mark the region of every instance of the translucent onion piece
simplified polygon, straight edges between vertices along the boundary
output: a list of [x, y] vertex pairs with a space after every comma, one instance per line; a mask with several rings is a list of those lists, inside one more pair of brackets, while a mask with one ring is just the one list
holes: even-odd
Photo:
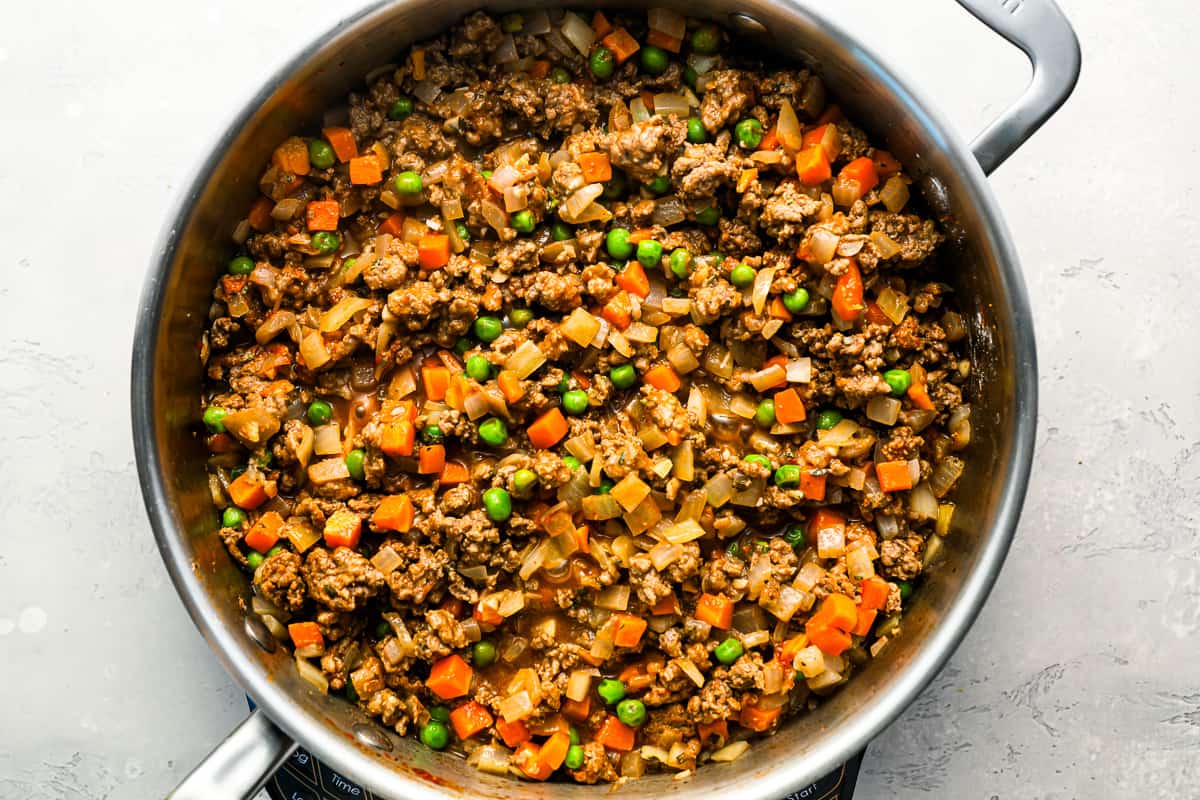
[[582, 212], [603, 194], [604, 186], [600, 183], [592, 183], [585, 185], [571, 194], [560, 208], [559, 215], [564, 221], [573, 222], [577, 220]]
[[703, 75], [711, 70], [719, 61], [718, 55], [705, 55], [694, 52], [687, 57], [687, 64], [693, 68], [698, 75]]
[[902, 405], [901, 401], [895, 398], [884, 396], [874, 396], [867, 402], [865, 413], [868, 419], [881, 424], [889, 426], [894, 425], [897, 420]]
[[630, 585], [625, 584], [609, 586], [597, 594], [593, 604], [597, 607], [613, 611], [624, 611], [628, 608], [631, 595]]
[[852, 420], [843, 419], [832, 428], [827, 430], [818, 431], [818, 444], [824, 447], [839, 447], [849, 444], [860, 429], [859, 425]]
[[909, 309], [908, 297], [901, 293], [897, 292], [890, 287], [885, 287], [878, 295], [876, 301], [882, 311], [893, 324], [899, 324], [903, 320]]
[[802, 147], [802, 128], [794, 109], [789, 101], [785, 99], [780, 107], [776, 131], [778, 139], [783, 148], [791, 153], [798, 152]]
[[505, 204], [505, 209], [509, 214], [525, 209], [528, 205], [528, 192], [525, 184], [519, 184], [506, 188], [503, 193]]
[[511, 34], [506, 34], [501, 40], [499, 44], [491, 53], [491, 62], [498, 65], [510, 63], [517, 60], [519, 55], [517, 51], [514, 39]]
[[715, 751], [710, 755], [709, 760], [716, 762], [732, 762], [743, 756], [750, 748], [750, 742], [743, 740], [739, 740], [731, 743]]
[[672, 473], [673, 463], [671, 459], [667, 457], [662, 457], [653, 463], [651, 470], [654, 474], [661, 478], [665, 478]]
[[304, 201], [298, 198], [285, 198], [276, 203], [269, 215], [274, 219], [280, 221], [287, 221], [293, 219], [298, 211], [305, 206]]
[[659, 333], [657, 328], [638, 322], [633, 322], [624, 332], [624, 337], [630, 341], [642, 343], [653, 343], [657, 341]]
[[859, 547], [846, 553], [845, 560], [848, 576], [857, 582], [872, 577], [876, 574], [873, 563], [865, 547]]
[[683, 117], [690, 116], [690, 106], [687, 98], [681, 94], [669, 93], [654, 94], [653, 101], [655, 114], [663, 116], [673, 115]]
[[[557, 498], [560, 503], [564, 503], [572, 511], [577, 511], [581, 509], [583, 500], [590, 495], [591, 489], [587, 471], [580, 469], [574, 469], [570, 480], [557, 489]], [[574, 525], [564, 527], [563, 532], [574, 534]], [[556, 515], [556, 519], [562, 515]]]
[[581, 307], [574, 310], [561, 325], [562, 334], [581, 347], [589, 346], [600, 329], [600, 321]]
[[298, 654], [295, 658], [297, 670], [302, 679], [322, 694], [328, 694], [329, 683], [322, 670]]
[[239, 245], [243, 244], [249, 237], [252, 229], [248, 219], [242, 219], [236, 225], [231, 237], [234, 242]]
[[[501, 700], [497, 707], [500, 716], [507, 722], [511, 723], [528, 717], [534, 712], [534, 706], [527, 690], [522, 690]], [[506, 647], [505, 654], [510, 651]], [[506, 659], [511, 663], [514, 659]], [[520, 638], [514, 637], [514, 642]], [[525, 648], [521, 647], [522, 653]]]
[[767, 554], [755, 553], [751, 560], [751, 565], [747, 577], [748, 581], [747, 588], [747, 597], [752, 600], [756, 599], [772, 573], [772, 563]]
[[816, 544], [818, 556], [822, 558], [837, 558], [845, 553], [845, 527], [840, 525], [824, 528], [818, 531]]
[[816, 677], [825, 671], [825, 660], [823, 652], [816, 646], [810, 645], [797, 652], [793, 659], [793, 664], [803, 677], [807, 679]]
[[901, 247], [890, 236], [880, 231], [875, 231], [870, 234], [868, 238], [875, 249], [880, 259], [886, 260], [898, 255], [901, 251]]
[[693, 446], [691, 441], [686, 441], [677, 446], [671, 457], [674, 475], [681, 480], [688, 482], [692, 481], [695, 475]]
[[587, 463], [591, 461], [595, 454], [593, 434], [585, 433], [567, 440], [563, 443], [565, 448], [582, 463]]
[[340, 428], [338, 422], [332, 422], [314, 429], [313, 451], [320, 456], [339, 455], [342, 451], [342, 444], [340, 434]]
[[805, 384], [811, 382], [811, 361], [809, 357], [805, 357], [790, 360], [787, 364], [786, 369], [786, 376], [789, 383], [800, 383]]
[[651, 492], [651, 487], [637, 477], [636, 473], [629, 473], [610, 490], [610, 496], [618, 502], [626, 511], [630, 511], [637, 507]]
[[704, 675], [690, 658], [678, 658], [673, 661], [689, 678], [698, 687], [703, 687], [705, 683]]
[[589, 694], [593, 678], [593, 674], [589, 671], [581, 669], [577, 669], [570, 673], [565, 691], [566, 698], [578, 702], [584, 700]]
[[630, 102], [630, 111], [634, 124], [647, 120], [651, 115], [650, 111], [648, 110], [642, 97], [638, 96]]
[[907, 203], [910, 197], [910, 193], [907, 182], [898, 175], [894, 175], [885, 182], [879, 193], [880, 200], [889, 211], [895, 213], [901, 211]]
[[416, 82], [413, 88], [413, 94], [424, 103], [428, 104], [432, 104], [441, 93], [441, 88], [435, 81], [428, 79], [423, 79]]
[[472, 751], [467, 758], [467, 764], [484, 773], [501, 776], [508, 776], [510, 769], [510, 752], [506, 749], [497, 745], [484, 745]]
[[535, 343], [527, 340], [518, 347], [506, 360], [504, 364], [505, 369], [514, 371], [521, 380], [526, 379], [546, 361], [545, 355]]
[[712, 476], [703, 488], [707, 496], [708, 504], [715, 508], [719, 508], [729, 502], [734, 493], [732, 479], [726, 474], [722, 472]]
[[653, 8], [648, 11], [648, 26], [652, 29], [663, 33], [670, 37], [677, 39], [682, 39], [685, 33], [686, 25], [685, 17], [675, 11], [663, 8]]
[[898, 535], [900, 530], [898, 521], [895, 516], [888, 514], [876, 514], [875, 519], [876, 527], [882, 540], [890, 540], [894, 538]]
[[677, 197], [668, 197], [658, 200], [655, 204], [651, 217], [651, 223], [665, 227], [677, 224], [686, 220], [687, 212], [687, 205]]
[[922, 569], [928, 568], [937, 558], [944, 546], [944, 541], [941, 536], [933, 535], [928, 538], [925, 545], [925, 549], [922, 555]]
[[922, 482], [911, 490], [909, 498], [909, 511], [916, 519], [935, 520], [938, 514], [938, 504], [937, 499], [928, 482]]
[[508, 216], [498, 204], [489, 198], [484, 198], [481, 202], [481, 212], [485, 219], [492, 228], [498, 232], [501, 232], [508, 228]]
[[666, 541], [672, 544], [682, 544], [696, 540], [703, 537], [707, 533], [695, 519], [687, 519], [676, 523], [672, 526], [663, 534]]
[[942, 498], [951, 490], [963, 473], [966, 464], [960, 459], [953, 456], [946, 456], [936, 465], [929, 479], [929, 487], [935, 497]]
[[281, 641], [288, 641], [290, 636], [286, 627], [277, 617], [271, 614], [265, 614], [260, 616], [262, 621], [274, 638]]
[[502, 593], [502, 595], [497, 606], [497, 613], [501, 616], [506, 618], [510, 617], [524, 609], [525, 601], [523, 592], [515, 590], [508, 590]]
[[561, 28], [562, 35], [578, 50], [580, 54], [586, 57], [595, 39], [595, 35], [590, 25], [580, 17], [572, 12], [567, 12], [564, 16]]
[[661, 519], [661, 512], [653, 497], [647, 496], [636, 508], [624, 515], [624, 521], [626, 525], [634, 535], [643, 533]]
[[835, 257], [837, 248], [840, 238], [837, 234], [826, 228], [818, 227], [813, 230], [810, 240], [809, 252], [815, 261], [822, 264], [827, 263]]
[[800, 569], [793, 583], [795, 587], [803, 591], [810, 591], [818, 584], [825, 574], [825, 570], [819, 565], [811, 561], [803, 564]]
[[699, 427], [703, 428], [707, 422], [707, 401], [704, 393], [698, 386], [692, 386], [689, 391], [689, 395], [687, 405], [687, 409], [694, 423]]
[[296, 324], [296, 318], [293, 312], [285, 310], [277, 310], [272, 313], [258, 328], [255, 332], [255, 339], [260, 344], [266, 344], [278, 334]]
[[547, 554], [546, 549], [547, 540], [543, 540], [530, 550], [523, 560], [518, 573], [523, 580], [527, 580], [540, 569], [545, 562]]
[[323, 333], [328, 333], [339, 329], [356, 314], [370, 307], [372, 301], [365, 298], [360, 298], [353, 295], [346, 295], [332, 307], [322, 314], [319, 320], [319, 330]]
[[775, 268], [765, 268], [759, 270], [756, 274], [753, 285], [751, 294], [752, 306], [756, 314], [761, 314], [765, 307], [770, 288], [772, 282], [776, 271]]
[[394, 571], [404, 562], [401, 558], [390, 546], [384, 545], [371, 559], [371, 563], [381, 572], [386, 575]]
[[734, 367], [734, 362], [731, 351], [719, 343], [712, 343], [705, 352], [704, 361], [704, 368], [707, 373], [719, 378], [726, 379], [732, 376]]

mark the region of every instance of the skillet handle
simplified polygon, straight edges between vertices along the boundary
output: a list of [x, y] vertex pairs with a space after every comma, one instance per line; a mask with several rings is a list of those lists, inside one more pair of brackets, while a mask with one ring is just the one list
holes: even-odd
[[295, 743], [260, 711], [256, 710], [236, 728], [167, 796], [167, 800], [250, 800], [296, 747]]
[[972, 149], [985, 174], [990, 174], [1033, 134], [1063, 104], [1073, 91], [1080, 73], [1081, 55], [1079, 44], [1072, 26], [1054, 0], [958, 0], [959, 4], [986, 25], [1023, 51], [1033, 64], [1032, 80], [1021, 97], [971, 143]]

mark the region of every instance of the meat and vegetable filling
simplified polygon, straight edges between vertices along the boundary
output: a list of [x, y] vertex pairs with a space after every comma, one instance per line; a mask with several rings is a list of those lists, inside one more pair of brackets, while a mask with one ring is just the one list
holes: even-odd
[[204, 401], [212, 492], [228, 552], [254, 576], [254, 609], [275, 635], [294, 644], [296, 667], [317, 690], [338, 692], [399, 732], [462, 754], [486, 772], [595, 783], [739, 758], [758, 735], [811, 708], [901, 633], [901, 609], [952, 523], [951, 494], [970, 435], [964, 326], [930, 260], [943, 235], [914, 209], [903, 167], [831, 103], [819, 78], [805, 69], [769, 68], [713, 25], [655, 9], [646, 14], [479, 13], [367, 77], [366, 89], [326, 114], [323, 128], [282, 141], [260, 179], [261, 193], [234, 235], [241, 248], [217, 284], [202, 352], [209, 380]]

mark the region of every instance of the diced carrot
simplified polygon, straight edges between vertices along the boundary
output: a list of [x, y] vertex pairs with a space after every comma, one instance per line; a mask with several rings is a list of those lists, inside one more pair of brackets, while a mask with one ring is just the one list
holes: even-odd
[[668, 430], [665, 435], [668, 442], [671, 446], [678, 446], [682, 440], [681, 434], [675, 430]]
[[638, 42], [624, 28], [618, 27], [602, 38], [602, 43], [612, 52], [618, 64], [622, 64], [640, 49]]
[[732, 626], [733, 603], [730, 599], [722, 595], [715, 595], [703, 593], [698, 600], [694, 614], [695, 618], [708, 623], [721, 630], [727, 630]]
[[614, 28], [607, 18], [601, 11], [598, 10], [594, 13], [591, 25], [594, 34], [597, 39], [601, 39], [611, 33]]
[[275, 204], [268, 198], [263, 196], [258, 196], [252, 204], [248, 213], [248, 220], [252, 228], [257, 232], [264, 233], [272, 230], [274, 223], [271, 212]]
[[860, 605], [864, 610], [879, 610], [885, 607], [890, 591], [888, 583], [879, 577], [872, 577], [860, 582], [860, 592], [861, 596]]
[[880, 488], [884, 492], [890, 492], [906, 490], [913, 488], [913, 482], [907, 461], [899, 460], [898, 461], [880, 462], [875, 463], [875, 469]]
[[893, 325], [891, 321], [875, 301], [868, 301], [866, 305], [866, 318], [869, 323], [879, 325]]
[[415, 401], [410, 399], [398, 401], [394, 417], [398, 419], [403, 419], [415, 423], [418, 413]]
[[738, 193], [744, 193], [750, 185], [751, 185], [758, 179], [758, 170], [755, 168], [741, 170], [735, 188]]
[[783, 707], [779, 706], [769, 709], [764, 709], [756, 705], [744, 705], [740, 713], [738, 721], [742, 726], [757, 732], [767, 731], [781, 715]]
[[544, 741], [537, 756], [537, 760], [552, 772], [560, 767], [564, 761], [571, 743], [568, 732], [557, 731]]
[[621, 752], [627, 752], [633, 749], [635, 738], [635, 730], [619, 721], [617, 717], [609, 715], [602, 724], [595, 736], [595, 740], [607, 748]]
[[559, 442], [568, 432], [569, 426], [559, 408], [555, 407], [544, 413], [526, 430], [531, 443], [535, 447], [542, 449], [549, 449]]
[[[826, 138], [828, 123], [818, 125], [809, 129], [803, 133], [801, 143], [801, 148], [805, 149], [821, 143]], [[827, 159], [831, 159], [837, 156], [837, 151], [832, 152], [825, 151]]]
[[321, 200], [319, 201], [310, 201], [306, 207], [306, 223], [308, 231], [337, 231], [340, 214], [340, 204], [335, 200]]
[[468, 467], [460, 461], [446, 461], [439, 476], [439, 483], [444, 486], [453, 485], [464, 483], [469, 479], [470, 475]]
[[768, 313], [770, 317], [786, 321], [791, 321], [793, 317], [792, 313], [787, 309], [781, 297], [777, 296], [773, 298], [768, 308]]
[[590, 530], [586, 525], [581, 525], [576, 528], [575, 533], [575, 539], [579, 551], [585, 554], [589, 554], [590, 550], [589, 546]]
[[661, 364], [646, 371], [643, 376], [643, 381], [647, 384], [666, 392], [673, 393], [679, 390], [682, 384], [680, 379], [671, 366], [665, 364]]
[[823, 474], [818, 475], [814, 474], [812, 470], [805, 470], [801, 472], [800, 485], [800, 489], [806, 499], [818, 502], [824, 500], [826, 493], [826, 482], [827, 476]]
[[873, 150], [872, 159], [877, 176], [881, 180], [885, 180], [901, 172], [902, 166], [898, 160], [888, 151], [877, 148]]
[[586, 390], [590, 388], [591, 382], [584, 372], [576, 370], [571, 373], [572, 378], [579, 384], [579, 388]]
[[646, 620], [630, 614], [618, 613], [611, 616], [614, 621], [613, 630], [613, 643], [620, 647], [634, 647], [639, 643], [643, 634], [647, 628], [648, 624]]
[[349, 175], [351, 183], [355, 185], [373, 185], [381, 182], [383, 178], [382, 169], [377, 156], [372, 154], [352, 158], [349, 162]]
[[228, 492], [235, 505], [246, 510], [253, 510], [263, 504], [268, 498], [269, 494], [266, 486], [260, 475], [247, 471], [228, 484]]
[[459, 706], [451, 712], [450, 719], [456, 734], [460, 740], [465, 740], [479, 732], [485, 730], [493, 724], [493, 717], [489, 711], [478, 702], [471, 700]]
[[652, 614], [658, 616], [674, 614], [678, 612], [678, 603], [675, 594], [672, 592], [665, 597], [658, 600], [650, 610]]
[[244, 289], [248, 282], [248, 278], [244, 276], [225, 275], [221, 277], [222, 289], [226, 296], [231, 296], [239, 293]]
[[358, 152], [355, 138], [351, 130], [343, 127], [322, 128], [322, 134], [331, 146], [339, 162], [344, 163], [357, 156]]
[[426, 54], [424, 48], [413, 48], [410, 52], [410, 58], [412, 66], [413, 79], [418, 81], [426, 79]]
[[317, 623], [311, 621], [288, 624], [288, 632], [294, 647], [299, 648], [324, 645], [324, 638]]
[[830, 655], [841, 655], [852, 643], [850, 635], [844, 632], [831, 627], [820, 627], [807, 631], [810, 643], [816, 646], [824, 653]]
[[827, 157], [821, 145], [814, 145], [801, 150], [795, 157], [797, 175], [801, 183], [807, 186], [817, 186], [829, 180], [832, 176], [831, 168]]
[[611, 298], [601, 311], [601, 316], [620, 331], [628, 328], [632, 322], [632, 306], [628, 292], [620, 291]]
[[934, 404], [928, 393], [927, 387], [924, 382], [918, 382], [914, 381], [907, 391], [907, 396], [917, 408], [930, 411], [935, 410]]
[[806, 627], [831, 627], [846, 633], [854, 627], [857, 616], [857, 611], [854, 601], [848, 596], [838, 593], [829, 593], [824, 599], [819, 609], [806, 623]]
[[388, 423], [382, 429], [380, 448], [385, 454], [395, 457], [413, 455], [415, 440], [415, 429], [413, 424], [407, 420], [401, 420]]
[[839, 122], [844, 119], [844, 115], [838, 104], [830, 104], [816, 121], [816, 125], [822, 125]]
[[839, 180], [849, 180], [858, 184], [860, 197], [878, 185], [879, 179], [875, 169], [875, 165], [871, 158], [864, 156], [853, 160], [844, 166], [839, 173]]
[[501, 718], [495, 721], [495, 727], [497, 732], [507, 747], [513, 748], [522, 743], [531, 739], [532, 735], [525, 724], [522, 720], [517, 720], [513, 722], [508, 722]]
[[808, 523], [806, 531], [808, 541], [815, 542], [822, 530], [833, 528], [840, 528], [844, 530], [846, 522], [845, 517], [842, 513], [832, 508], [823, 507], [817, 509]]
[[564, 700], [561, 707], [561, 713], [568, 718], [577, 721], [583, 721], [587, 719], [590, 714], [590, 709], [591, 699], [589, 695], [581, 701], [576, 701], [568, 699]]
[[535, 780], [543, 781], [549, 778], [553, 772], [538, 757], [540, 747], [532, 742], [526, 742], [521, 744], [511, 759], [511, 763], [519, 768], [526, 777]]
[[497, 377], [497, 384], [505, 398], [506, 402], [510, 404], [516, 403], [525, 393], [525, 389], [520, 379], [515, 371], [511, 370], [501, 370]]
[[[788, 360], [786, 356], [782, 355], [777, 355], [764, 361], [763, 368], [765, 369], [777, 365], [786, 370]], [[781, 389], [788, 387], [788, 382], [785, 374], [775, 383], [764, 388], [769, 389], [776, 388]]]
[[856, 636], [864, 636], [868, 635], [877, 616], [878, 612], [875, 610], [859, 609], [855, 624], [850, 633]]
[[761, 151], [768, 151], [773, 150], [780, 146], [778, 135], [777, 125], [771, 127], [764, 135], [757, 149]]
[[387, 234], [394, 237], [402, 234], [405, 217], [404, 212], [396, 211], [389, 215], [377, 228], [377, 234]]
[[277, 512], [269, 511], [260, 516], [258, 520], [254, 523], [244, 537], [245, 544], [260, 553], [266, 554], [276, 543], [280, 537], [284, 523], [284, 519]]
[[324, 526], [323, 533], [325, 544], [331, 548], [343, 547], [354, 548], [358, 546], [361, 533], [362, 517], [344, 508], [335, 512], [327, 518]]
[[581, 170], [584, 180], [589, 183], [605, 182], [612, 179], [612, 170], [610, 160], [606, 153], [598, 152], [590, 152], [581, 154], [576, 160]]
[[468, 381], [465, 375], [455, 374], [451, 379], [446, 392], [445, 402], [450, 408], [462, 411], [465, 399], [473, 390]]
[[650, 283], [643, 267], [639, 261], [632, 261], [615, 277], [615, 282], [618, 286], [632, 294], [644, 299], [648, 296], [650, 289]]
[[697, 735], [702, 745], [706, 744], [709, 739], [714, 739], [718, 742], [723, 742], [728, 739], [728, 725], [726, 720], [719, 720], [712, 723], [701, 723], [697, 725]]
[[421, 446], [418, 451], [418, 474], [429, 475], [440, 474], [445, 466], [446, 460], [445, 446], [441, 444], [434, 444]]
[[806, 411], [800, 394], [793, 387], [774, 394], [775, 414], [778, 422], [785, 424], [802, 421], [806, 418]]
[[651, 29], [648, 33], [646, 39], [648, 45], [656, 46], [673, 53], [679, 53], [682, 46], [682, 39], [678, 38], [657, 30]]
[[498, 625], [503, 623], [505, 618], [499, 614], [497, 605], [499, 601], [497, 594], [492, 594], [479, 601], [476, 606], [473, 612], [473, 617], [478, 623], [489, 625]]
[[427, 400], [434, 402], [440, 402], [445, 399], [450, 379], [450, 372], [447, 367], [438, 365], [426, 365], [421, 370], [423, 387]]
[[630, 232], [628, 239], [629, 243], [634, 244], [653, 238], [655, 232], [653, 228], [640, 228]]
[[273, 153], [272, 162], [281, 169], [294, 175], [301, 176], [307, 175], [310, 170], [310, 165], [307, 144], [299, 137], [289, 137]]
[[549, 73], [551, 66], [550, 62], [548, 60], [540, 59], [534, 62], [532, 67], [529, 72], [530, 75], [535, 78], [545, 78]]
[[806, 635], [802, 633], [788, 639], [779, 646], [777, 654], [777, 658], [779, 662], [789, 668], [793, 665], [794, 659], [796, 654], [808, 645], [808, 639]]
[[439, 660], [432, 666], [429, 676], [425, 682], [426, 687], [439, 697], [445, 700], [452, 699], [466, 695], [470, 688], [473, 671], [470, 665], [457, 654], [452, 654]]
[[832, 298], [832, 308], [844, 322], [852, 322], [856, 320], [865, 307], [863, 299], [863, 283], [860, 271], [854, 261], [850, 258], [847, 271], [837, 278]]
[[444, 234], [427, 234], [421, 237], [418, 246], [419, 264], [422, 270], [428, 271], [440, 268], [448, 264], [450, 255], [449, 240], [448, 236]]
[[643, 89], [640, 93], [640, 96], [647, 110], [650, 114], [654, 114], [654, 93], [647, 89]]

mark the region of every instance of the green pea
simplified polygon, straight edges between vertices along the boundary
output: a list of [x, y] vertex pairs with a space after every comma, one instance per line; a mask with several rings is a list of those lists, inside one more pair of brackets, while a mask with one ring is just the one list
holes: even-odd
[[818, 415], [816, 421], [816, 427], [820, 430], [827, 430], [832, 428], [840, 422], [843, 417], [841, 413], [833, 409], [824, 409]]
[[482, 498], [487, 514], [493, 521], [502, 522], [508, 519], [512, 513], [512, 502], [511, 497], [505, 489], [498, 487], [493, 487], [485, 491]]
[[512, 482], [515, 491], [522, 492], [532, 487], [538, 480], [536, 473], [526, 468], [522, 468], [517, 470], [513, 475]]
[[617, 714], [619, 721], [631, 727], [640, 727], [646, 720], [646, 707], [642, 701], [634, 698], [621, 700], [617, 707]]
[[509, 313], [509, 320], [512, 325], [517, 328], [524, 328], [533, 320], [534, 314], [532, 310], [523, 308], [512, 309]]
[[589, 404], [588, 396], [586, 392], [581, 390], [571, 390], [563, 394], [562, 399], [562, 406], [564, 411], [570, 415], [579, 415], [583, 414], [587, 411]]
[[490, 180], [494, 173], [493, 170], [487, 169], [483, 169], [480, 174], [486, 180]]
[[210, 406], [203, 411], [202, 421], [211, 433], [224, 433], [226, 429], [224, 428], [223, 419], [227, 416], [228, 411], [222, 407]]
[[671, 180], [669, 175], [663, 174], [655, 177], [647, 184], [647, 188], [655, 195], [661, 195], [667, 192], [671, 187]]
[[377, 639], [382, 639], [392, 634], [393, 630], [387, 620], [381, 620], [375, 627], [374, 633]]
[[666, 70], [669, 64], [669, 57], [664, 50], [656, 46], [650, 45], [646, 45], [640, 49], [640, 63], [643, 70], [649, 74], [654, 75], [660, 74]]
[[473, 330], [476, 337], [482, 342], [489, 343], [493, 341], [499, 337], [503, 331], [503, 324], [501, 320], [495, 317], [489, 316], [481, 316], [476, 319], [473, 325]]
[[630, 233], [627, 229], [621, 228], [614, 228], [607, 232], [605, 242], [607, 251], [610, 257], [619, 260], [625, 260], [630, 258], [634, 252], [634, 246], [628, 241]]
[[759, 464], [768, 469], [771, 469], [771, 461], [765, 456], [755, 453], [744, 455], [743, 461], [751, 463]]
[[565, 69], [561, 67], [555, 67], [549, 72], [549, 77], [552, 82], [558, 84], [565, 84], [571, 81], [570, 73]]
[[900, 597], [902, 601], [906, 600], [912, 595], [913, 587], [909, 581], [903, 580], [894, 581], [898, 586]]
[[609, 494], [614, 486], [614, 482], [608, 478], [602, 478], [601, 482], [596, 491], [599, 494]]
[[284, 549], [282, 545], [275, 545], [266, 553], [266, 557], [271, 557], [283, 552]]
[[758, 553], [763, 554], [768, 553], [770, 549], [769, 543], [763, 540], [759, 540], [754, 543], [754, 548]]
[[450, 718], [450, 711], [446, 706], [439, 705], [433, 706], [428, 709], [429, 714], [432, 719], [444, 723], [449, 722]]
[[625, 177], [623, 173], [619, 171], [614, 171], [611, 179], [604, 183], [603, 198], [609, 200], [615, 200], [624, 196], [627, 192], [627, 186]]
[[396, 192], [402, 195], [418, 195], [423, 189], [423, 181], [419, 173], [410, 170], [401, 172], [394, 178], [393, 183]]
[[455, 230], [460, 239], [465, 243], [469, 243], [470, 239], [470, 232], [466, 225], [460, 221], [455, 224]]
[[668, 261], [668, 265], [671, 272], [679, 278], [683, 279], [687, 277], [689, 273], [692, 260], [692, 254], [685, 248], [680, 247], [675, 249], [671, 254]]
[[651, 239], [645, 239], [637, 243], [637, 259], [645, 268], [652, 268], [658, 266], [662, 257], [663, 251], [663, 247], [661, 243]]
[[784, 534], [784, 538], [794, 549], [798, 549], [804, 546], [806, 542], [806, 536], [803, 526], [797, 525], [791, 525]]
[[899, 369], [893, 369], [885, 372], [883, 377], [885, 381], [891, 389], [892, 396], [902, 396], [912, 385], [912, 379], [910, 374], [907, 370]]
[[388, 118], [394, 121], [398, 121], [404, 119], [413, 113], [414, 107], [412, 99], [401, 95], [390, 107], [387, 114]]
[[363, 480], [365, 476], [364, 464], [365, 454], [363, 450], [357, 448], [350, 451], [345, 458], [345, 463], [352, 478], [356, 480]]
[[754, 282], [757, 273], [753, 268], [743, 263], [739, 263], [731, 269], [730, 278], [730, 282], [735, 286], [739, 288], [745, 288], [751, 286]]
[[694, 31], [691, 38], [691, 44], [692, 50], [698, 53], [707, 55], [716, 53], [720, 45], [721, 37], [720, 31], [714, 24], [704, 24]]
[[551, 236], [554, 241], [564, 241], [574, 238], [574, 231], [570, 226], [560, 221], [555, 221], [551, 226]]
[[730, 542], [726, 549], [727, 554], [732, 557], [743, 561], [742, 551], [737, 540]]
[[239, 477], [246, 472], [247, 468], [245, 465], [237, 465], [239, 466], [232, 467], [229, 471], [229, 478], [235, 480]]
[[774, 400], [766, 399], [759, 403], [754, 416], [755, 421], [760, 427], [769, 428], [775, 423], [776, 417]]
[[243, 255], [235, 257], [228, 263], [227, 270], [231, 275], [248, 275], [254, 270], [255, 264], [251, 258]]
[[311, 246], [320, 254], [328, 254], [337, 250], [341, 244], [340, 238], [336, 233], [328, 231], [320, 231], [312, 235], [311, 240]]
[[536, 224], [536, 220], [532, 212], [528, 209], [524, 209], [514, 213], [510, 217], [510, 226], [521, 233], [529, 233], [533, 231]]
[[574, 744], [569, 747], [564, 763], [567, 769], [572, 770], [578, 770], [582, 768], [585, 762], [584, 748], [580, 745]]
[[731, 636], [722, 641], [714, 650], [714, 655], [718, 661], [726, 665], [730, 665], [737, 661], [744, 652], [744, 648], [741, 642], [736, 638]]
[[480, 355], [473, 355], [467, 358], [466, 367], [466, 372], [469, 377], [481, 383], [485, 382], [489, 379], [491, 364], [487, 359]]
[[582, 468], [582, 463], [575, 457], [570, 455], [566, 455], [562, 459], [565, 465], [572, 471]]
[[809, 293], [805, 288], [801, 287], [793, 291], [783, 295], [783, 302], [785, 307], [789, 312], [796, 313], [802, 312], [807, 306], [809, 302]]
[[310, 404], [307, 410], [307, 416], [311, 424], [318, 426], [326, 425], [332, 418], [333, 411], [332, 407], [328, 402], [321, 400], [314, 400]]
[[747, 149], [755, 149], [761, 144], [763, 137], [763, 127], [760, 121], [751, 117], [738, 122], [735, 127], [734, 133], [739, 145]]
[[633, 366], [629, 364], [624, 364], [613, 367], [610, 371], [609, 375], [610, 379], [617, 388], [622, 389], [627, 389], [633, 386], [637, 380], [637, 375]]
[[487, 419], [478, 426], [478, 433], [481, 440], [485, 443], [492, 446], [502, 446], [507, 440], [508, 436], [506, 427], [503, 421], [497, 418], [492, 417]]
[[800, 466], [793, 464], [783, 464], [774, 472], [774, 481], [777, 486], [782, 487], [786, 487], [795, 486], [799, 484], [801, 473]]
[[235, 506], [230, 506], [225, 508], [222, 514], [222, 527], [235, 528], [239, 527], [246, 522], [246, 516], [244, 512]]
[[325, 141], [318, 139], [311, 140], [308, 145], [309, 159], [311, 164], [319, 169], [327, 169], [333, 166], [335, 162], [335, 155], [331, 146]]
[[698, 77], [698, 74], [694, 68], [689, 65], [684, 67], [683, 76], [684, 81], [691, 89], [695, 90]]
[[566, 393], [570, 388], [570, 378], [565, 372], [557, 386], [557, 391], [561, 394]]
[[699, 224], [706, 226], [713, 226], [717, 225], [721, 217], [721, 211], [719, 207], [715, 206], [711, 206], [695, 212], [696, 220]]
[[696, 117], [692, 117], [687, 120], [687, 132], [686, 137], [688, 142], [696, 144], [705, 143], [707, 140], [707, 132], [701, 120]]
[[246, 555], [248, 565], [253, 569], [257, 569], [265, 560], [263, 555], [255, 551], [252, 551]]
[[626, 691], [625, 684], [620, 679], [606, 678], [601, 680], [596, 690], [606, 704], [611, 705], [617, 703], [625, 697]]
[[469, 338], [464, 336], [459, 338], [454, 345], [454, 351], [460, 355], [464, 355], [472, 348], [472, 342]]
[[615, 57], [611, 50], [603, 46], [597, 46], [592, 51], [589, 60], [589, 67], [594, 77], [601, 80], [609, 79], [615, 71], [616, 64]]
[[502, 30], [507, 33], [515, 33], [519, 32], [523, 29], [524, 21], [523, 16], [519, 13], [510, 13], [501, 18], [500, 25]]
[[483, 639], [475, 643], [472, 648], [472, 659], [474, 666], [481, 668], [485, 668], [496, 662], [497, 652], [495, 644], [488, 639]]
[[441, 442], [444, 438], [444, 434], [439, 425], [431, 424], [425, 427], [422, 433], [424, 440], [428, 443], [432, 444]]
[[445, 723], [436, 720], [432, 720], [420, 728], [419, 738], [421, 742], [428, 747], [435, 750], [441, 750], [448, 745], [450, 736], [449, 731]]
[[571, 745], [581, 745], [581, 739], [575, 726], [569, 726], [568, 730], [569, 740]]

